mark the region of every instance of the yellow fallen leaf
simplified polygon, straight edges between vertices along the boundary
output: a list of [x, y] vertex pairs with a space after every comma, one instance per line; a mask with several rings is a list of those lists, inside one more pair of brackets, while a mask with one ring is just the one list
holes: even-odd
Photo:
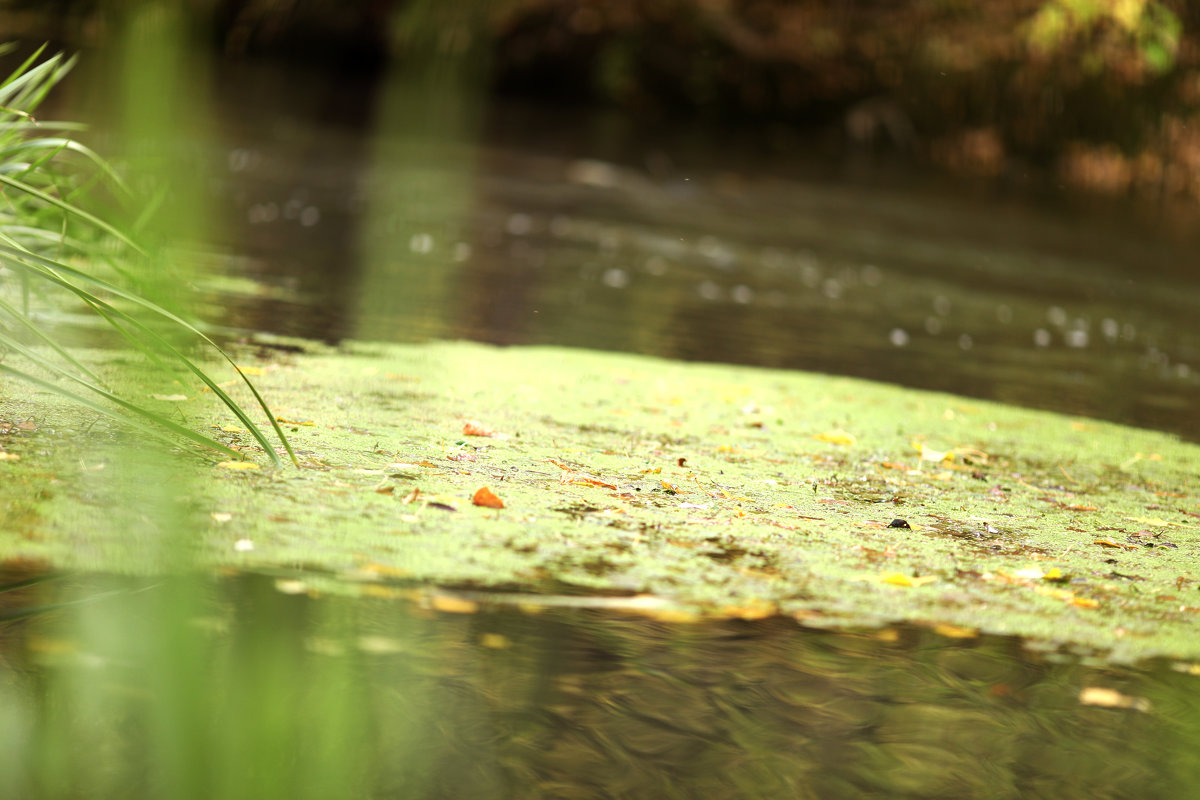
[[263, 368], [254, 366], [238, 366], [237, 369], [241, 374], [249, 376], [260, 376], [265, 374]]
[[1041, 580], [1052, 581], [1057, 581], [1062, 580], [1065, 576], [1059, 568], [1055, 567], [1048, 570], [1041, 576]]
[[852, 434], [843, 430], [835, 429], [814, 436], [815, 439], [839, 445], [852, 445], [856, 443], [856, 437]]
[[1170, 521], [1157, 517], [1127, 517], [1126, 519], [1150, 526], [1159, 527], [1167, 526], [1186, 527], [1181, 523]]
[[480, 646], [491, 649], [506, 649], [511, 645], [511, 641], [502, 634], [492, 633], [484, 633], [480, 638]]
[[879, 581], [887, 584], [908, 587], [917, 587], [936, 582], [938, 580], [937, 576], [930, 575], [915, 577], [896, 572], [889, 572], [880, 576]]
[[1109, 688], [1097, 687], [1085, 687], [1080, 691], [1079, 702], [1083, 704], [1111, 708], [1131, 709], [1141, 711], [1148, 711], [1151, 707], [1149, 702], [1146, 698], [1130, 696]]
[[1069, 601], [1073, 604], [1080, 607], [1089, 608], [1096, 608], [1100, 606], [1100, 602], [1090, 598], [1078, 597], [1074, 597]]
[[477, 612], [479, 607], [478, 603], [466, 599], [445, 595], [436, 595], [430, 599], [430, 606], [435, 610], [447, 613], [469, 614]]
[[151, 397], [156, 400], [174, 402], [182, 402], [189, 399], [187, 395], [179, 394], [171, 394], [167, 395], [161, 394], [152, 394]]
[[9, 453], [4, 451], [0, 451], [0, 461], [19, 461], [21, 457], [20, 455]]
[[260, 468], [258, 464], [248, 461], [225, 461], [217, 464], [216, 467], [231, 470], [257, 470]]
[[978, 630], [971, 628], [963, 627], [947, 624], [936, 624], [933, 629], [935, 633], [948, 638], [956, 638], [960, 639], [973, 638], [978, 637]]

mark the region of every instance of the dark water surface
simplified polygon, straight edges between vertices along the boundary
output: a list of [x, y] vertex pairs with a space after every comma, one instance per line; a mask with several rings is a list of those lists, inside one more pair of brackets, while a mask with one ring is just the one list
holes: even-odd
[[214, 196], [223, 212], [227, 273], [258, 282], [247, 289], [228, 282], [214, 287], [220, 313], [231, 326], [324, 338], [465, 338], [507, 344], [552, 344], [853, 375], [1158, 428], [1200, 441], [1200, 213], [1076, 198], [1004, 184], [952, 183], [863, 154], [845, 154], [813, 141], [675, 125], [640, 126], [627, 118], [491, 103], [450, 133], [423, 119], [420, 103], [352, 93], [260, 68], [229, 77], [207, 152]]
[[1200, 784], [1200, 707], [1194, 677], [1167, 663], [1140, 670], [1084, 666], [1075, 659], [1029, 654], [1009, 638], [956, 639], [913, 628], [838, 634], [803, 629], [789, 619], [681, 624], [584, 608], [545, 608], [535, 614], [505, 604], [441, 613], [395, 599], [310, 598], [297, 580], [245, 576], [207, 583], [98, 579], [57, 581], [1, 596], [7, 616], [55, 602], [82, 600], [80, 606], [1, 624], [0, 715], [11, 738], [1, 752], [0, 795], [76, 797], [685, 798], [1184, 798]]

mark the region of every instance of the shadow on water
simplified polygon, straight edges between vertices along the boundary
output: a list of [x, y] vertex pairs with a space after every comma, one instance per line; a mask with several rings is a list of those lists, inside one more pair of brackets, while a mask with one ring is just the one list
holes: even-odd
[[[953, 639], [915, 628], [832, 634], [779, 619], [678, 624], [585, 609], [548, 608], [536, 613], [486, 605], [469, 614], [439, 613], [392, 599], [310, 598], [297, 580], [242, 575], [201, 582], [90, 577], [47, 581], [2, 595], [0, 712], [10, 733], [0, 780], [4, 796], [143, 797], [770, 798], [1174, 798], [1188, 796], [1200, 780], [1200, 714], [1194, 676], [1166, 663], [1140, 671], [1039, 657], [1009, 638]], [[82, 602], [17, 621], [11, 618], [66, 600]]]

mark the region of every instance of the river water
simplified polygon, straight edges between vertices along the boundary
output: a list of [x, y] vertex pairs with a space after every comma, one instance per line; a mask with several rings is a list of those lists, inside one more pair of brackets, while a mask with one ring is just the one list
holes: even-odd
[[205, 145], [230, 273], [257, 283], [215, 298], [230, 325], [335, 340], [348, 336], [397, 340], [464, 338], [504, 344], [551, 344], [851, 375], [1163, 429], [1200, 441], [1200, 322], [1200, 212], [1074, 196], [1018, 175], [992, 185], [942, 179], [877, 154], [839, 150], [819, 138], [753, 130], [701, 129], [683, 123], [642, 126], [620, 115], [539, 109], [494, 100], [444, 138], [441, 127], [387, 119], [387, 101], [328, 89], [332, 99], [295, 98], [294, 81], [265, 68], [223, 93], [214, 139]]
[[[849, 153], [785, 130], [719, 130], [493, 102], [432, 126], [421, 107], [377, 97], [383, 90], [289, 70], [243, 67], [222, 82], [207, 137], [184, 145], [204, 171], [220, 224], [205, 243], [218, 268], [202, 282], [210, 319], [233, 332], [264, 331], [330, 340], [466, 338], [507, 345], [551, 344], [852, 375], [1154, 427], [1200, 441], [1200, 280], [1196, 218], [1186, 211], [1074, 198], [1020, 176], [990, 185], [936, 179], [872, 153]], [[825, 633], [781, 619], [682, 624], [594, 609], [485, 606], [435, 611], [423, 599], [310, 597], [302, 576], [230, 576], [201, 584], [79, 576], [1, 595], [9, 621], [1, 625], [0, 714], [13, 734], [0, 768], [0, 796], [572, 798], [1177, 798], [1191, 795], [1200, 781], [1200, 718], [1193, 665], [1165, 663], [1129, 667], [1086, 663], [1066, 653], [1030, 653], [1015, 639], [908, 628]]]

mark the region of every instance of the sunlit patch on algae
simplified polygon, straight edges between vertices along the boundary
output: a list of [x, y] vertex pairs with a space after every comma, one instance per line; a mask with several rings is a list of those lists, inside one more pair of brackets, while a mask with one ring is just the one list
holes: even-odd
[[[1128, 660], [1153, 655], [1200, 659], [1200, 587], [1195, 560], [1200, 538], [1199, 448], [1167, 435], [851, 379], [550, 348], [499, 348], [461, 343], [417, 345], [352, 345], [283, 354], [264, 348], [240, 354], [239, 363], [261, 369], [256, 381], [285, 425], [305, 468], [276, 471], [214, 407], [189, 407], [263, 470], [245, 470], [193, 459], [181, 509], [190, 549], [206, 566], [311, 570], [350, 577], [342, 590], [421, 586], [463, 591], [641, 598], [633, 604], [665, 617], [790, 615], [811, 624], [874, 624], [900, 619], [960, 631], [1012, 634]], [[4, 557], [37, 557], [67, 568], [144, 571], [162, 568], [147, 546], [156, 531], [131, 508], [114, 515], [95, 514], [119, 475], [120, 455], [117, 431], [54, 406], [52, 397], [6, 399], [5, 414], [42, 416], [42, 430], [4, 439], [4, 493], [21, 533], [4, 538]]]

